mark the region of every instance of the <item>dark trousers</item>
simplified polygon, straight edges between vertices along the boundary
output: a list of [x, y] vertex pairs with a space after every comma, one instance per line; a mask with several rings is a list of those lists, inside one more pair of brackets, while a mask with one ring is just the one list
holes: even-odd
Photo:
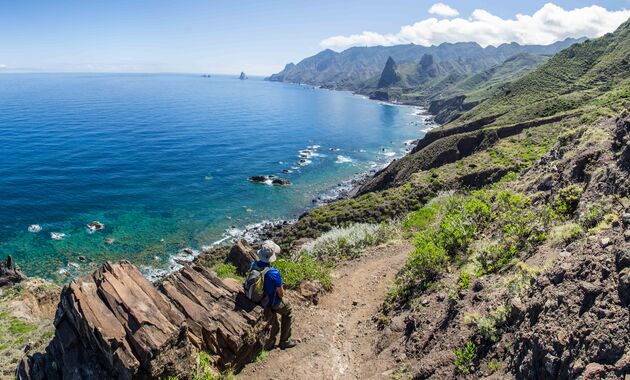
[[[271, 307], [271, 309], [274, 313], [273, 314], [274, 322], [272, 326], [272, 331], [271, 333], [273, 337], [277, 336], [279, 329], [280, 331], [280, 343], [286, 342], [290, 339], [291, 335], [292, 322], [293, 318], [291, 304], [283, 300], [278, 304]], [[281, 327], [278, 323], [278, 319], [276, 314], [281, 315]]]

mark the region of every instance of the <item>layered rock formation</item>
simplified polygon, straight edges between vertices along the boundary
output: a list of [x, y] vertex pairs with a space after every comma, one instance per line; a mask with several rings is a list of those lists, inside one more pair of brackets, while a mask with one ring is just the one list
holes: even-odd
[[193, 347], [205, 350], [214, 356], [216, 364], [221, 367], [239, 368], [252, 359], [261, 349], [272, 345], [270, 319], [264, 315], [264, 309], [250, 302], [241, 291], [240, 284], [228, 280], [224, 281], [201, 266], [189, 265], [165, 279], [158, 289], [141, 275], [138, 269], [127, 261], [116, 264], [108, 263], [90, 275], [75, 280], [63, 289], [55, 320], [55, 335], [44, 353], [39, 353], [24, 359], [18, 370], [18, 379], [55, 379], [62, 378], [85, 379], [120, 379], [165, 377], [171, 375], [188, 378], [194, 367]]

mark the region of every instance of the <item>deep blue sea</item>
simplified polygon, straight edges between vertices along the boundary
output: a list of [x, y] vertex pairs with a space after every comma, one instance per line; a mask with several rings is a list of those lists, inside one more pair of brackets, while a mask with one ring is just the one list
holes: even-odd
[[[170, 258], [184, 247], [199, 248], [233, 235], [252, 223], [295, 217], [311, 207], [313, 199], [328, 193], [343, 181], [404, 154], [405, 141], [421, 137], [426, 127], [414, 108], [382, 104], [347, 93], [253, 79], [243, 81], [227, 76], [104, 74], [0, 74], [0, 256], [12, 255], [27, 275], [60, 280], [88, 270], [107, 259], [128, 259], [146, 270], [171, 266]], [[247, 178], [253, 175], [276, 175], [291, 180], [292, 186], [283, 187], [251, 183]], [[90, 221], [101, 221], [106, 228], [92, 233], [85, 226]], [[39, 224], [40, 232], [28, 232], [29, 225]], [[51, 233], [65, 234], [62, 240], [51, 239]]]

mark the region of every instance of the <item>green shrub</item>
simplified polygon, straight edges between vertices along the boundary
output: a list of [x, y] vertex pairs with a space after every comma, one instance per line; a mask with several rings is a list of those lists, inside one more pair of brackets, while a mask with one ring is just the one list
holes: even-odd
[[236, 380], [237, 378], [232, 371], [228, 369], [228, 370], [222, 373], [219, 373], [214, 366], [214, 363], [211, 357], [205, 352], [201, 351], [196, 354], [196, 368], [191, 379], [196, 380]]
[[438, 243], [434, 240], [436, 232], [431, 229], [418, 233], [414, 238], [415, 249], [410, 255], [401, 273], [396, 279], [394, 285], [390, 290], [387, 297], [389, 302], [401, 301], [405, 302], [411, 294], [414, 288], [426, 289], [431, 282], [444, 268], [450, 259], [445, 249]]
[[289, 288], [296, 288], [301, 281], [309, 280], [319, 281], [327, 291], [328, 290], [332, 289], [332, 283], [330, 275], [331, 266], [320, 261], [308, 255], [302, 255], [295, 261], [291, 261], [284, 259], [280, 259], [274, 262], [274, 266], [281, 272], [283, 279], [284, 285]]
[[509, 315], [509, 309], [504, 305], [498, 307], [495, 311], [491, 312], [487, 317], [481, 317], [477, 319], [476, 324], [480, 334], [483, 338], [492, 342], [496, 342], [500, 340], [502, 333], [501, 327], [504, 325]]
[[471, 276], [469, 273], [463, 272], [459, 274], [458, 281], [458, 288], [462, 290], [466, 290], [468, 289], [470, 284]]
[[550, 240], [553, 245], [557, 246], [566, 245], [581, 238], [584, 234], [584, 231], [581, 226], [573, 222], [569, 222], [555, 227], [551, 229], [550, 236]]
[[488, 369], [489, 369], [491, 373], [493, 373], [497, 371], [501, 368], [501, 364], [495, 359], [494, 359], [488, 363]]
[[519, 296], [524, 290], [528, 289], [533, 279], [539, 271], [537, 268], [529, 267], [525, 264], [519, 261], [516, 266], [517, 271], [512, 277], [508, 278], [505, 285], [508, 291], [509, 296], [514, 297]]
[[422, 231], [428, 228], [435, 220], [440, 209], [440, 203], [433, 201], [416, 211], [409, 213], [404, 219], [401, 224], [403, 231], [408, 235]]
[[581, 198], [583, 192], [582, 188], [575, 184], [573, 184], [559, 190], [557, 195], [556, 195], [552, 206], [554, 211], [559, 215], [563, 217], [570, 216], [574, 212], [578, 205]]
[[530, 251], [548, 237], [546, 233], [549, 222], [548, 215], [539, 208], [533, 206], [530, 199], [521, 194], [508, 191], [503, 191], [497, 195], [494, 203], [495, 207], [494, 224], [501, 227], [500, 233], [495, 241], [480, 248], [475, 256], [475, 260], [480, 266], [478, 275], [490, 273], [500, 270], [515, 258]]
[[486, 224], [490, 217], [490, 208], [484, 199], [477, 196], [485, 194], [482, 192], [474, 192], [472, 196], [455, 196], [448, 200], [444, 215], [439, 225], [439, 230], [436, 238], [441, 246], [449, 253], [453, 255], [466, 251], [468, 245], [472, 240], [476, 232]]
[[462, 347], [456, 348], [454, 352], [455, 358], [454, 363], [458, 371], [463, 374], [468, 374], [476, 355], [476, 348], [475, 344], [470, 340], [467, 344]]
[[260, 351], [254, 360], [254, 362], [261, 362], [267, 359], [269, 352], [268, 351], [263, 349], [264, 350]]
[[232, 278], [240, 281], [244, 280], [243, 277], [242, 277], [237, 274], [237, 270], [235, 266], [231, 264], [227, 263], [221, 263], [214, 266], [213, 269], [217, 275], [221, 278]]
[[591, 203], [587, 205], [587, 206], [585, 211], [580, 214], [579, 218], [579, 222], [585, 229], [590, 229], [596, 226], [603, 220], [604, 216], [608, 210], [604, 208], [601, 204], [597, 203]]

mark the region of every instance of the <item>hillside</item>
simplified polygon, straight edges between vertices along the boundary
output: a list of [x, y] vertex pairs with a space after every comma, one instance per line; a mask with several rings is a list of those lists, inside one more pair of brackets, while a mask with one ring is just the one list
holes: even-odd
[[378, 94], [383, 89], [373, 90], [372, 81], [367, 81], [364, 87], [356, 91], [368, 95], [374, 98], [384, 99], [406, 104], [427, 106], [430, 114], [434, 115], [435, 121], [441, 124], [455, 120], [464, 112], [469, 110], [486, 99], [503, 86], [510, 82], [515, 80], [547, 61], [551, 56], [522, 53], [511, 57], [500, 64], [479, 72], [468, 73], [465, 69], [457, 65], [453, 65], [451, 61], [437, 63], [431, 55], [425, 55], [418, 64], [407, 64], [399, 67], [398, 71], [401, 78], [398, 82], [396, 87], [387, 89], [387, 94]]
[[272, 75], [266, 80], [308, 84], [337, 89], [356, 90], [363, 87], [365, 82], [380, 75], [386, 61], [390, 56], [400, 65], [409, 63], [417, 64], [425, 54], [431, 55], [438, 61], [442, 62], [453, 61], [449, 63], [468, 73], [483, 71], [500, 64], [514, 55], [525, 53], [541, 55], [552, 55], [578, 41], [572, 38], [546, 46], [536, 45], [503, 44], [497, 47], [490, 46], [483, 48], [475, 43], [444, 43], [437, 46], [426, 47], [412, 44], [386, 47], [382, 46], [370, 47], [354, 47], [338, 53], [329, 49], [304, 59], [296, 64], [288, 64], [281, 72]]

